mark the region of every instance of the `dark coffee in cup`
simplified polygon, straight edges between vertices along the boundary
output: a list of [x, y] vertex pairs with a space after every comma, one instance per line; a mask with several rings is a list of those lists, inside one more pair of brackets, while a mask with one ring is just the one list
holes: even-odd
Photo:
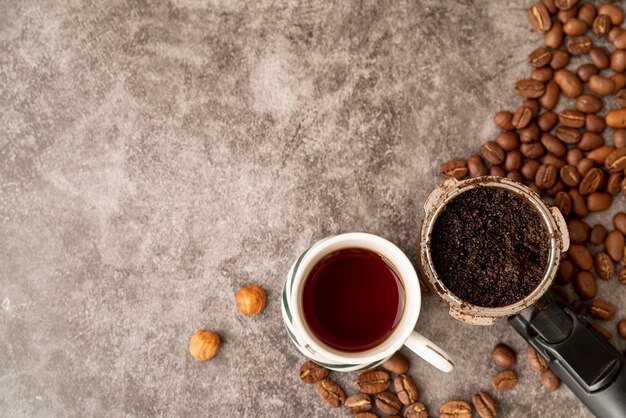
[[392, 265], [380, 254], [362, 248], [344, 248], [325, 255], [313, 267], [307, 277], [304, 286], [302, 300], [304, 317], [310, 330], [320, 341], [337, 350], [348, 352], [361, 352], [374, 348], [386, 340], [400, 321], [404, 310], [405, 293], [400, 277]]

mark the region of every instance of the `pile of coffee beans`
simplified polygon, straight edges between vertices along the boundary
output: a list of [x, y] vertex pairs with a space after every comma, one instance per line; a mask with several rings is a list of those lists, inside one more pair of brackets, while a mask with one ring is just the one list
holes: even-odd
[[[413, 378], [407, 374], [409, 370], [409, 361], [400, 353], [396, 353], [380, 366], [385, 370], [374, 369], [362, 372], [357, 376], [356, 385], [358, 392], [346, 397], [344, 390], [334, 381], [329, 378], [329, 370], [311, 361], [307, 361], [300, 366], [300, 377], [303, 382], [310, 384], [315, 384], [315, 390], [319, 397], [329, 406], [335, 408], [344, 407], [348, 413], [352, 414], [359, 418], [375, 418], [379, 416], [373, 411], [378, 410], [388, 418], [427, 418], [429, 415], [427, 407], [419, 401], [420, 392]], [[461, 400], [453, 400], [440, 405], [439, 416], [443, 418], [471, 418], [473, 409], [469, 402]], [[473, 396], [472, 401], [480, 418], [493, 418], [497, 415], [498, 409], [497, 404], [487, 392], [481, 391]]]

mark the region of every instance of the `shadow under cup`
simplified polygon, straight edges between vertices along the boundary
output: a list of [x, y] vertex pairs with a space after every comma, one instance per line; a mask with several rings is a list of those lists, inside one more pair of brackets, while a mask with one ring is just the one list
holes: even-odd
[[302, 312], [306, 325], [311, 333], [322, 343], [335, 350], [351, 353], [363, 352], [374, 348], [381, 344], [392, 334], [402, 318], [405, 306], [405, 290], [398, 272], [391, 262], [381, 254], [365, 248], [347, 247], [332, 251], [320, 258], [313, 266], [305, 279], [302, 294]]

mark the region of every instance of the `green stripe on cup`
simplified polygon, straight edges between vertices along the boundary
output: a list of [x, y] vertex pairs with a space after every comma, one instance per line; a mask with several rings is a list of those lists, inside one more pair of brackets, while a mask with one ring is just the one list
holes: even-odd
[[285, 285], [283, 289], [282, 300], [283, 306], [284, 308], [290, 323], [292, 322], [292, 317], [287, 300], [286, 289], [286, 282]]
[[293, 285], [295, 281], [295, 276], [297, 272], [299, 266], [306, 253], [308, 252], [311, 247], [309, 247], [302, 253], [296, 262], [294, 266], [292, 276], [291, 278], [290, 291], [293, 295]]

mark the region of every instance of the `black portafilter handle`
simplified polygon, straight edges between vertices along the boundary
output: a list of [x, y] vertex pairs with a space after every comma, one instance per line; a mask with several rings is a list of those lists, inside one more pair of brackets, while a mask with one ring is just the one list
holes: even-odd
[[598, 418], [626, 418], [626, 359], [580, 315], [570, 307], [562, 297], [553, 291], [549, 291], [536, 303], [508, 319], [510, 325], [548, 362], [551, 369]]

